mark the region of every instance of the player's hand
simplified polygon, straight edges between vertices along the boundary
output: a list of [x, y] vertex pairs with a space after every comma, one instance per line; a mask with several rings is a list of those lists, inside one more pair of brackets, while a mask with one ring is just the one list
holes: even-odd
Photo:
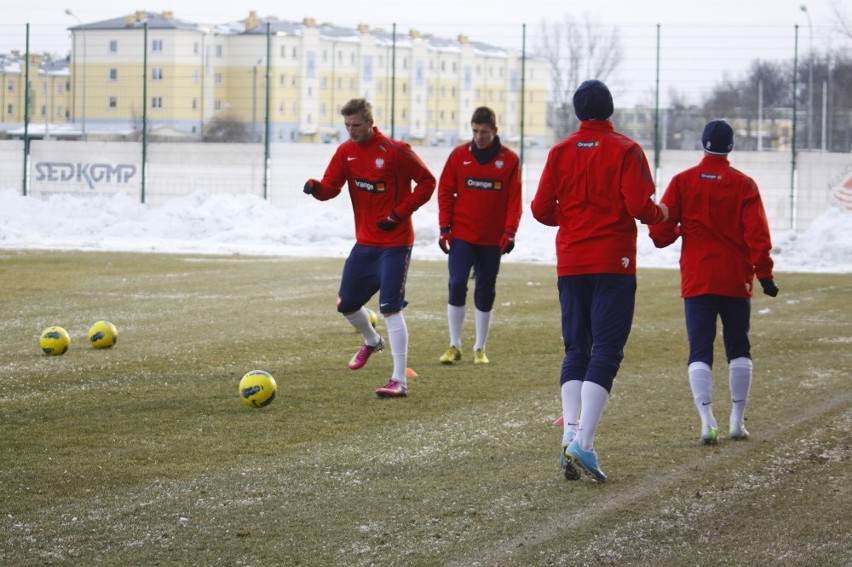
[[659, 204], [658, 202], [658, 207], [661, 211], [663, 213], [663, 217], [662, 222], [664, 222], [668, 220], [669, 216], [669, 210], [666, 204], [665, 204], [661, 202]]
[[312, 194], [319, 188], [320, 184], [318, 180], [313, 179], [309, 179], [305, 184], [303, 190], [304, 194]]
[[515, 245], [515, 237], [514, 233], [509, 232], [505, 232], [501, 238], [500, 247], [501, 254], [509, 254], [513, 249]]
[[401, 220], [399, 216], [393, 211], [391, 211], [386, 219], [378, 223], [377, 224], [378, 228], [384, 231], [391, 231], [395, 229], [400, 224]]
[[779, 289], [772, 278], [770, 277], [768, 278], [760, 278], [759, 281], [763, 289], [763, 293], [771, 297], [775, 297], [779, 294]]
[[440, 234], [438, 244], [441, 249], [445, 254], [449, 254], [449, 251], [452, 244], [452, 233], [450, 227], [442, 227], [440, 230]]

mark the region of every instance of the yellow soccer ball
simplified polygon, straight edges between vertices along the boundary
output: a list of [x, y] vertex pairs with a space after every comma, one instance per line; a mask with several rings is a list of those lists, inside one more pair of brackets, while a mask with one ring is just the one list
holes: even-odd
[[275, 398], [277, 390], [277, 385], [273, 377], [268, 373], [262, 370], [253, 370], [244, 375], [240, 381], [238, 390], [240, 397], [244, 403], [252, 407], [259, 408], [269, 405]]
[[55, 356], [64, 354], [69, 348], [71, 340], [69, 334], [64, 328], [57, 326], [51, 326], [43, 331], [39, 340], [39, 345], [45, 354]]
[[118, 336], [118, 332], [114, 324], [108, 321], [102, 320], [95, 323], [88, 332], [88, 336], [91, 346], [97, 349], [101, 349], [110, 348], [116, 344]]

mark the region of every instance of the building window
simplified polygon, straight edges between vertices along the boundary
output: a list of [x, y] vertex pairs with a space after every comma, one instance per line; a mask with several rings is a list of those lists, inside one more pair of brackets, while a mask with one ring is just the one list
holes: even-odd
[[220, 111], [222, 107], [221, 100], [217, 99], [214, 102], [214, 110], [216, 111]]
[[365, 55], [363, 58], [363, 78], [364, 82], [373, 82], [373, 57], [369, 55]]
[[215, 84], [220, 85], [222, 84], [223, 78], [222, 72], [216, 72], [214, 76], [214, 80]]
[[151, 48], [152, 52], [162, 52], [163, 50], [163, 40], [161, 39], [153, 39], [151, 44]]
[[117, 108], [117, 97], [115, 96], [110, 96], [108, 100], [108, 108], [113, 109]]
[[11, 81], [9, 81], [7, 89], [10, 93], [14, 92], [14, 83]]
[[110, 40], [109, 43], [109, 52], [112, 53], [117, 53], [118, 49], [118, 41], [116, 40]]
[[163, 104], [162, 97], [158, 96], [156, 96], [151, 98], [151, 108], [155, 109], [159, 109], [163, 108]]
[[8, 104], [7, 107], [7, 114], [12, 116], [14, 108], [12, 104]]
[[220, 59], [223, 55], [223, 46], [221, 45], [216, 45], [215, 48], [215, 56]]
[[194, 42], [193, 45], [193, 53], [194, 55], [198, 55], [199, 53], [200, 47], [198, 42]]
[[152, 68], [152, 80], [157, 81], [161, 81], [163, 78], [163, 69], [161, 68]]
[[415, 80], [414, 82], [416, 87], [420, 87], [424, 86], [425, 82], [425, 74], [424, 63], [421, 59], [415, 62]]
[[193, 110], [197, 110], [198, 106], [198, 100], [197, 98], [193, 98], [191, 104], [192, 111]]
[[316, 53], [313, 51], [307, 51], [306, 55], [305, 68], [305, 78], [312, 79], [316, 77]]

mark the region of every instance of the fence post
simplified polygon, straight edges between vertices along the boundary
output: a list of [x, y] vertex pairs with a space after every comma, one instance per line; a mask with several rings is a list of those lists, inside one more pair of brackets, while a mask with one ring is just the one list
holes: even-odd
[[526, 23], [522, 23], [522, 39], [521, 62], [521, 78], [520, 91], [521, 95], [520, 108], [520, 144], [519, 153], [521, 172], [525, 171], [524, 170], [525, 132], [525, 96], [526, 46]]
[[264, 200], [268, 200], [268, 193], [269, 189], [271, 172], [270, 153], [270, 122], [271, 118], [270, 113], [271, 63], [271, 24], [267, 20], [266, 27], [266, 70], [265, 107], [265, 124], [264, 147], [264, 165], [263, 196]]
[[24, 126], [23, 143], [24, 141], [22, 188], [22, 192], [23, 196], [27, 196], [28, 192], [29, 166], [29, 151], [30, 147], [29, 138], [29, 97], [30, 93], [29, 82], [30, 56], [29, 49], [30, 25], [28, 22], [25, 27], [25, 66], [24, 89], [24, 106], [23, 110]]
[[790, 228], [795, 231], [797, 227], [797, 221], [796, 205], [798, 179], [797, 158], [797, 87], [798, 61], [798, 23], [794, 27], [794, 52], [793, 65], [792, 110], [791, 147], [792, 154], [791, 159], [790, 210]]
[[143, 91], [142, 95], [143, 99], [142, 104], [142, 150], [141, 193], [141, 203], [146, 204], [147, 164], [147, 132], [148, 128], [147, 119], [147, 79], [148, 75], [147, 71], [148, 67], [147, 58], [148, 48], [147, 50], [148, 36], [148, 24], [147, 19], [143, 24]]

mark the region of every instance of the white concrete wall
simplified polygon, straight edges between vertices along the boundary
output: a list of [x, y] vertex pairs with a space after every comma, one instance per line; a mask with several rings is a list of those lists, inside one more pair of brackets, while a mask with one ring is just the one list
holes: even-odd
[[[154, 207], [171, 199], [196, 192], [264, 195], [264, 147], [260, 144], [159, 144], [149, 144], [145, 202]], [[141, 197], [141, 144], [137, 142], [114, 143], [45, 141], [33, 140], [31, 144], [30, 194], [41, 199], [57, 193], [84, 195], [110, 194], [120, 191]], [[839, 204], [833, 195], [839, 186], [852, 183], [852, 154], [801, 153], [798, 157], [797, 229], [803, 230], [826, 209]], [[336, 148], [336, 144], [273, 144], [270, 148], [270, 181], [266, 193], [272, 205], [284, 207], [303, 197], [302, 186], [308, 177], [320, 178]], [[773, 230], [791, 228], [791, 185], [793, 180], [791, 159], [788, 153], [733, 152], [730, 157], [732, 164], [755, 179], [759, 186]], [[0, 189], [22, 190], [23, 146], [21, 141], [0, 141]], [[661, 156], [658, 184], [661, 196], [673, 174], [700, 161], [701, 152], [666, 151]], [[536, 147], [526, 149], [524, 178], [526, 203], [533, 198], [548, 149]], [[416, 147], [415, 149], [435, 175], [439, 177], [450, 147]], [[437, 207], [434, 199], [427, 207]]]

